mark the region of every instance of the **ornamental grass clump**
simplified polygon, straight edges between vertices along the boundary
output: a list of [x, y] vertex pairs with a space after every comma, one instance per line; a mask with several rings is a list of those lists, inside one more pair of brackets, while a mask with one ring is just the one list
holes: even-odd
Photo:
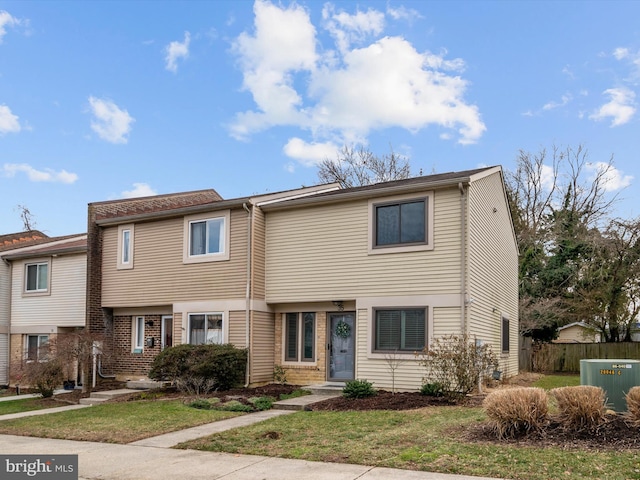
[[600, 387], [583, 385], [557, 388], [551, 390], [551, 393], [556, 400], [559, 412], [559, 417], [560, 421], [565, 428], [577, 431], [588, 430], [593, 430], [604, 422], [606, 418], [606, 398], [604, 390]]
[[632, 423], [636, 425], [636, 426], [640, 425], [640, 386], [634, 386], [629, 390], [625, 396], [626, 402], [627, 404], [628, 416]]
[[524, 388], [517, 388], [498, 390], [490, 393], [483, 402], [483, 408], [497, 437], [501, 439], [514, 437], [543, 429], [548, 421], [548, 399], [546, 391], [540, 388]]

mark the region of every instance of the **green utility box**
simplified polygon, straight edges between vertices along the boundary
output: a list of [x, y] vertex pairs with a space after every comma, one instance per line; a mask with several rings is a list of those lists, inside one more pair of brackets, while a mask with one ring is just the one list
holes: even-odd
[[623, 412], [627, 410], [625, 396], [628, 391], [634, 386], [640, 385], [640, 360], [616, 359], [584, 359], [580, 361], [580, 381], [581, 385], [588, 385], [601, 387], [605, 392], [608, 399], [608, 407], [617, 412]]

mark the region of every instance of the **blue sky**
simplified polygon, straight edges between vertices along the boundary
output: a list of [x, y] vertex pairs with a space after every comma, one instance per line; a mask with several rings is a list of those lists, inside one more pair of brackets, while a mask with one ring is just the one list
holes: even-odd
[[22, 230], [18, 205], [29, 207], [38, 229], [55, 236], [86, 231], [86, 203], [127, 197], [214, 188], [226, 199], [317, 184], [317, 161], [334, 157], [341, 145], [359, 143], [380, 155], [393, 150], [409, 157], [414, 171], [441, 173], [498, 164], [513, 170], [519, 149], [534, 152], [555, 146], [586, 146], [594, 169], [613, 155], [616, 169], [608, 185], [612, 194], [620, 192], [619, 214], [628, 218], [640, 215], [634, 199], [638, 196], [640, 137], [640, 1], [365, 1], [361, 2], [281, 1], [0, 1], [0, 234]]

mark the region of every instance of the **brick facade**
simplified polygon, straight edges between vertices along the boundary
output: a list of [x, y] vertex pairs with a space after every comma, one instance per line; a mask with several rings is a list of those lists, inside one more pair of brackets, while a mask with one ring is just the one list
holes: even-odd
[[[155, 358], [161, 351], [161, 315], [135, 315], [144, 317], [145, 323], [144, 332], [145, 344], [141, 353], [134, 353], [133, 348], [133, 316], [115, 316], [113, 322], [113, 338], [119, 340], [114, 345], [114, 355], [109, 365], [117, 372], [119, 377], [134, 379], [138, 377], [145, 377], [148, 373], [152, 363]], [[150, 347], [146, 345], [146, 339], [154, 337], [154, 346]]]
[[275, 331], [275, 352], [274, 363], [283, 367], [286, 375], [287, 383], [295, 385], [307, 385], [317, 383], [323, 383], [326, 381], [327, 351], [326, 347], [327, 339], [326, 329], [327, 325], [327, 312], [316, 312], [316, 363], [311, 363], [301, 362], [295, 365], [291, 364], [283, 364], [284, 355], [283, 350], [283, 325], [282, 314], [276, 314]]

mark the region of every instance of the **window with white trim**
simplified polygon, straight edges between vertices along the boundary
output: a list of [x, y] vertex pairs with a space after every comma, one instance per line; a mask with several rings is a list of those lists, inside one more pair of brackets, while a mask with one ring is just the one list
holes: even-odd
[[213, 214], [202, 214], [185, 217], [184, 236], [184, 252], [183, 259], [184, 263], [193, 263], [219, 261], [229, 259], [229, 223], [230, 215], [229, 211], [224, 211]]
[[41, 262], [37, 263], [26, 264], [25, 269], [25, 292], [30, 293], [40, 293], [47, 292], [49, 287], [49, 266], [48, 262]]
[[427, 317], [425, 308], [409, 309], [374, 309], [373, 352], [414, 352], [423, 350], [427, 343]]
[[35, 362], [44, 361], [47, 359], [48, 351], [49, 335], [26, 335], [25, 340], [26, 360], [30, 362]]
[[132, 269], [134, 264], [134, 227], [133, 223], [128, 225], [120, 225], [118, 228], [118, 254], [117, 269]]
[[189, 343], [194, 345], [207, 344], [224, 344], [223, 327], [223, 313], [195, 313], [188, 315], [189, 331]]
[[133, 318], [133, 352], [141, 352], [144, 347], [145, 321], [145, 317], [141, 316], [137, 316]]
[[316, 324], [315, 313], [309, 312], [301, 313], [286, 313], [284, 320], [284, 360], [288, 362], [315, 362], [315, 334]]

